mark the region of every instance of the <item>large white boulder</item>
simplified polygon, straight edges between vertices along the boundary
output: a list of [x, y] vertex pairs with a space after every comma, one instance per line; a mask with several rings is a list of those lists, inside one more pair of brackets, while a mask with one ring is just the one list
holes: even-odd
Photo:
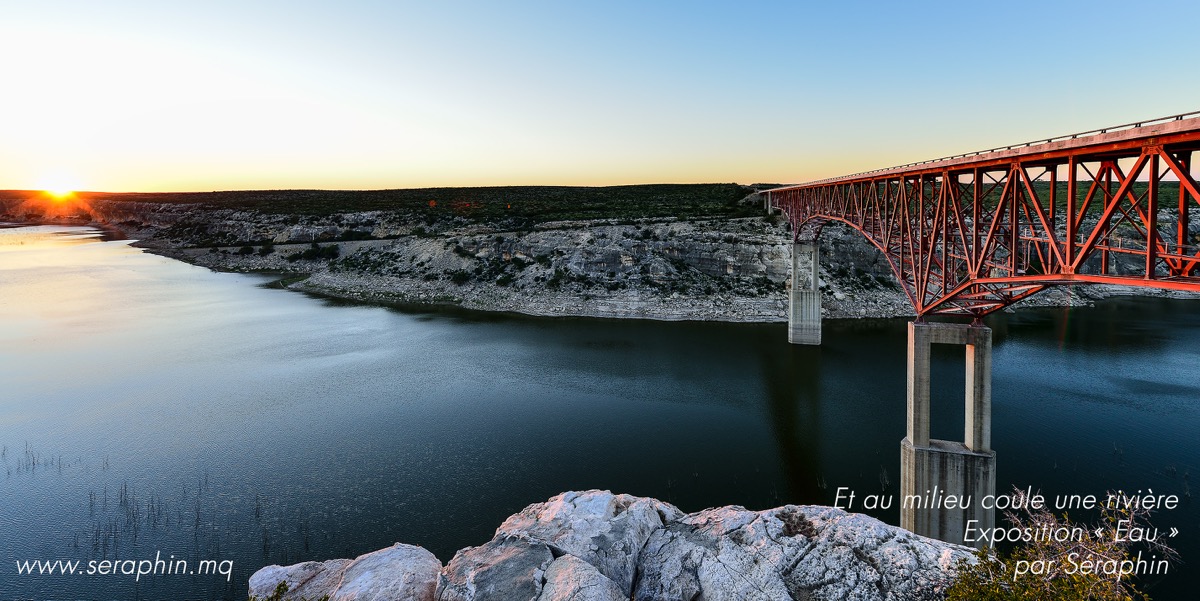
[[250, 595], [265, 599], [273, 594], [280, 582], [287, 582], [288, 593], [281, 598], [288, 600], [316, 600], [328, 596], [329, 601], [431, 601], [434, 597], [437, 579], [442, 567], [441, 563], [432, 553], [421, 547], [398, 543], [390, 547], [360, 556], [353, 560], [339, 559], [322, 562], [307, 562], [284, 567], [275, 565], [264, 567], [251, 576], [249, 583]]

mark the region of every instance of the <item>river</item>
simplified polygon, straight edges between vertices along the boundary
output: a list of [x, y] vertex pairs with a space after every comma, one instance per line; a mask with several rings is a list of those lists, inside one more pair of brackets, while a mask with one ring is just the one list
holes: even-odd
[[[425, 546], [446, 562], [457, 548], [484, 543], [507, 515], [565, 490], [599, 488], [668, 500], [687, 512], [728, 503], [759, 509], [787, 503], [833, 503], [836, 488], [899, 493], [899, 447], [905, 428], [905, 320], [826, 320], [822, 347], [790, 346], [783, 325], [523, 317], [448, 310], [408, 311], [343, 303], [273, 288], [267, 276], [218, 273], [150, 254], [88, 228], [40, 225], [0, 230], [0, 599], [245, 599], [247, 577], [262, 565], [355, 556], [400, 541]], [[993, 442], [998, 455], [998, 491], [1033, 485], [1048, 495], [1146, 489], [1184, 496], [1200, 478], [1200, 301], [1124, 297], [1077, 309], [1031, 309], [994, 316]], [[216, 574], [18, 576], [17, 561], [152, 559], [217, 560]], [[934, 347], [934, 437], [961, 440], [962, 349]], [[1186, 495], [1181, 508], [1156, 515], [1155, 525], [1182, 531], [1173, 543], [1187, 563], [1200, 561], [1200, 508]], [[1144, 581], [1158, 599], [1180, 598], [1194, 589], [1176, 565], [1170, 574]], [[895, 508], [875, 514], [893, 525], [900, 519]]]

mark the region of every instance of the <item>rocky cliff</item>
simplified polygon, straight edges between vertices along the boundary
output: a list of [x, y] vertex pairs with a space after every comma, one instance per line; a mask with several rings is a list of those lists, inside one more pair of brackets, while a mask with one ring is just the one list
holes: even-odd
[[287, 585], [282, 599], [319, 599], [327, 596], [331, 601], [412, 600], [466, 601], [499, 600], [575, 601], [658, 600], [914, 600], [939, 598], [953, 573], [956, 562], [973, 558], [970, 549], [917, 536], [869, 517], [823, 506], [787, 506], [756, 512], [732, 505], [688, 514], [658, 500], [594, 490], [564, 493], [510, 516], [484, 545], [462, 549], [445, 565], [423, 548], [399, 544], [357, 558], [264, 567], [250, 578], [250, 596], [266, 599]]
[[[790, 234], [780, 216], [685, 218], [672, 217], [543, 221], [524, 223], [520, 229], [505, 229], [512, 223], [461, 218], [419, 219], [402, 211], [377, 210], [316, 215], [286, 214], [185, 203], [168, 203], [92, 198], [80, 220], [116, 227], [148, 250], [218, 270], [291, 274], [289, 288], [371, 302], [459, 305], [466, 308], [531, 314], [741, 321], [785, 321], [790, 271]], [[822, 288], [826, 294], [825, 313], [831, 317], [896, 316], [912, 312], [882, 256], [858, 234], [832, 227], [823, 236]], [[26, 218], [25, 205], [0, 201], [0, 212], [18, 220]], [[744, 198], [743, 205], [762, 207], [757, 195]]]
[[[284, 274], [288, 288], [362, 301], [421, 305], [446, 304], [481, 310], [557, 315], [768, 322], [785, 320], [790, 278], [790, 233], [780, 216], [739, 216], [762, 211], [759, 196], [751, 194], [726, 215], [706, 217], [656, 217], [545, 221], [470, 217], [456, 212], [422, 213], [397, 209], [306, 214], [223, 207], [199, 203], [93, 198], [73, 209], [76, 222], [114, 226], [151, 251], [219, 270]], [[822, 313], [826, 318], [910, 316], [913, 311], [883, 256], [857, 232], [832, 223], [821, 234]], [[1044, 291], [1022, 304], [1070, 305], [1131, 291], [1094, 286]], [[17, 220], [47, 217], [44, 206], [0, 197], [0, 215]]]

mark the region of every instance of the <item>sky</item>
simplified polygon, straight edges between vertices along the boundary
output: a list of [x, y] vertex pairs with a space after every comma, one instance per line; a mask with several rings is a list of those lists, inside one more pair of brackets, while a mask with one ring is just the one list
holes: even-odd
[[358, 189], [498, 185], [607, 185], [670, 182], [796, 183], [1200, 109], [1195, 23], [1200, 22], [1200, 2], [963, 2], [637, 1], [584, 2], [505, 0], [274, 2], [249, 0], [68, 2], [0, 0], [0, 189], [62, 188], [113, 191], [194, 191], [248, 189]]

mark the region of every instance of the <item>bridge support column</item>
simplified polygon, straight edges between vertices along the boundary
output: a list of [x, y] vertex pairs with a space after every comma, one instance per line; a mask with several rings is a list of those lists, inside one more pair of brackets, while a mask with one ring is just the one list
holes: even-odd
[[788, 341], [793, 344], [810, 345], [819, 345], [821, 341], [821, 297], [819, 287], [819, 266], [818, 245], [817, 241], [799, 242], [792, 244], [792, 276], [789, 306]]
[[[918, 534], [949, 542], [982, 546], [982, 542], [964, 543], [964, 533], [969, 520], [976, 520], [975, 529], [993, 528], [995, 524], [995, 509], [982, 509], [982, 497], [995, 494], [996, 453], [990, 449], [991, 429], [991, 329], [983, 326], [940, 323], [914, 323], [908, 325], [907, 433], [901, 444], [901, 526]], [[929, 439], [930, 389], [930, 348], [932, 344], [957, 344], [966, 346], [965, 427], [963, 443]], [[969, 506], [947, 508], [950, 494], [964, 501], [970, 496]]]

